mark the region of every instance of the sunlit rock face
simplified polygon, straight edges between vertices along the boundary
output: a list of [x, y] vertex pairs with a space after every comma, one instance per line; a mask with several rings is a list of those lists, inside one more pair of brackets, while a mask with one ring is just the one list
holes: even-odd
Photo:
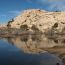
[[[26, 53], [43, 53], [47, 51], [44, 51], [49, 49], [50, 51], [50, 48], [59, 47], [64, 47], [65, 45], [65, 39], [49, 39], [46, 37], [44, 36], [46, 35], [25, 35], [21, 36], [18, 36], [14, 38], [8, 38], [8, 41], [22, 50]], [[54, 50], [54, 49], [53, 48], [53, 50]]]
[[[32, 31], [31, 27], [34, 25], [42, 32], [45, 33], [43, 32], [48, 32], [49, 30], [54, 29], [54, 32], [62, 32], [65, 28], [65, 12], [50, 12], [42, 10], [36, 9], [29, 9], [31, 10], [26, 10], [21, 13], [23, 14], [21, 14], [15, 18], [13, 22], [10, 23], [12, 29], [13, 28], [20, 28], [22, 24], [23, 25], [27, 25], [29, 30]], [[56, 25], [55, 26], [55, 24], [56, 24]]]

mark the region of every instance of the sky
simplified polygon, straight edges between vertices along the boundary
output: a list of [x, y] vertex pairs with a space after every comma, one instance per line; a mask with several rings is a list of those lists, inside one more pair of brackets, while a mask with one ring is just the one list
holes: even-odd
[[0, 24], [5, 24], [6, 23], [13, 18], [14, 18], [20, 14], [23, 10], [30, 9], [41, 9], [49, 11], [65, 11], [65, 0], [0, 0]]

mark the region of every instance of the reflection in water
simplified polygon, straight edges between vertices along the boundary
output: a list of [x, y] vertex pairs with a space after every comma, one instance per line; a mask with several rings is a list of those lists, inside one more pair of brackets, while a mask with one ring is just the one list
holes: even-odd
[[[0, 65], [63, 65], [62, 62], [64, 63], [65, 58], [64, 60], [65, 53], [64, 55], [65, 51], [64, 53], [65, 49], [64, 51], [65, 47], [65, 42], [64, 44], [65, 40], [65, 39], [60, 39], [56, 38], [52, 39], [47, 38], [45, 35], [24, 35], [22, 36], [18, 36], [13, 38], [9, 38], [5, 39], [8, 40], [4, 42], [2, 43], [6, 45], [6, 48], [4, 47], [0, 49], [0, 54], [1, 52], [0, 58], [0, 62], [1, 60]], [[1, 42], [4, 40], [0, 41]], [[49, 54], [52, 53], [54, 54]], [[8, 41], [8, 44], [7, 42]]]
[[51, 48], [58, 47], [64, 47], [65, 45], [64, 41], [65, 43], [65, 39], [55, 39], [57, 38], [53, 39], [50, 39], [48, 38], [44, 35], [24, 35], [22, 36], [18, 36], [14, 38], [9, 38], [7, 39], [10, 44], [11, 42], [11, 44], [16, 46], [22, 50], [27, 53], [33, 53], [37, 52], [35, 53], [39, 52], [43, 52], [43, 49]]

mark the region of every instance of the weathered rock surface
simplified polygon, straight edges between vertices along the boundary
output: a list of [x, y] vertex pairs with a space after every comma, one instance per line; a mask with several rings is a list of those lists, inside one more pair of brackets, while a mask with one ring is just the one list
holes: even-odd
[[65, 12], [50, 12], [42, 10], [36, 9], [29, 9], [31, 10], [26, 10], [23, 12], [21, 13], [23, 14], [21, 14], [15, 18], [13, 22], [10, 23], [12, 29], [13, 28], [21, 28], [22, 25], [27, 25], [28, 26], [28, 30], [32, 31], [31, 27], [33, 26], [37, 26], [35, 27], [39, 29], [39, 31], [40, 31], [44, 33], [44, 32], [48, 32], [52, 30], [54, 31], [52, 32], [63, 32], [65, 29]]

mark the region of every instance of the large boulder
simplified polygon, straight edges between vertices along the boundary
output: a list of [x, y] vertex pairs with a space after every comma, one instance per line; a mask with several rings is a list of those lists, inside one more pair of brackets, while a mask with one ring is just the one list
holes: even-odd
[[41, 32], [45, 33], [43, 32], [48, 32], [52, 30], [54, 30], [54, 32], [63, 32], [61, 31], [65, 30], [65, 12], [50, 12], [42, 10], [36, 9], [29, 9], [31, 10], [26, 10], [21, 13], [23, 14], [21, 14], [15, 18], [13, 22], [9, 23], [11, 24], [11, 28], [19, 28], [20, 29], [22, 25], [27, 25], [29, 30], [32, 31], [32, 26], [34, 26], [35, 24], [36, 28], [38, 28]]

